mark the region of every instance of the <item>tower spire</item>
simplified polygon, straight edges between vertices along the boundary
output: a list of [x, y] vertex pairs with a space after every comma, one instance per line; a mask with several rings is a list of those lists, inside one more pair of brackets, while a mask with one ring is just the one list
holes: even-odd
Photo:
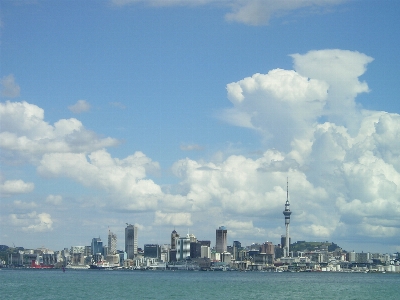
[[288, 176], [287, 179], [287, 203], [289, 201], [288, 198]]
[[285, 205], [285, 209], [283, 212], [283, 213], [285, 217], [285, 221], [286, 233], [285, 240], [284, 253], [284, 257], [288, 257], [289, 255], [289, 245], [290, 241], [289, 236], [289, 232], [290, 216], [292, 212], [290, 210], [290, 206], [288, 194], [288, 177], [287, 179], [287, 197]]

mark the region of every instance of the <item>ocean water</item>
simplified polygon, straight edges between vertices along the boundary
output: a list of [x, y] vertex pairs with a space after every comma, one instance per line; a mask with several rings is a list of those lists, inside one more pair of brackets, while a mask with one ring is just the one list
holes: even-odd
[[22, 269], [18, 270], [2, 269], [0, 273], [0, 299], [149, 299], [296, 299], [400, 299], [400, 274], [386, 273], [367, 274], [363, 273], [297, 273], [241, 272], [164, 271], [141, 271], [67, 270], [36, 270]]

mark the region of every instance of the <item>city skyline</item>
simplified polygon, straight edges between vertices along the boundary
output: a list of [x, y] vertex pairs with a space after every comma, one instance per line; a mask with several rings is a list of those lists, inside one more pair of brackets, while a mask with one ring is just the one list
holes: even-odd
[[286, 198], [286, 180], [290, 181], [290, 236], [292, 240], [333, 241], [347, 250], [378, 252], [400, 252], [400, 175], [400, 86], [397, 74], [400, 66], [398, 51], [400, 2], [394, 1], [352, 1], [342, 0], [308, 1], [209, 0], [145, 1], [114, 0], [92, 1], [5, 0], [1, 2], [0, 27], [0, 244], [60, 249], [67, 245], [85, 244], [101, 234], [106, 245], [108, 228], [117, 236], [117, 248], [123, 250], [126, 222], [139, 228], [139, 245], [165, 243], [174, 227], [181, 234], [190, 230], [200, 240], [215, 240], [215, 229], [224, 224], [228, 229], [228, 244], [237, 239], [244, 244], [269, 241], [278, 244], [286, 229], [282, 214]]

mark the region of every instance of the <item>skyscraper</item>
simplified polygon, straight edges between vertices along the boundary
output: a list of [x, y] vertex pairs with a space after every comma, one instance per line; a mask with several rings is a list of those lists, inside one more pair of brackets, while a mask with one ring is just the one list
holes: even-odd
[[286, 237], [285, 244], [283, 250], [284, 250], [283, 255], [284, 257], [288, 257], [289, 255], [289, 242], [290, 244], [289, 237], [289, 230], [290, 216], [292, 212], [290, 210], [290, 206], [288, 196], [288, 179], [287, 181], [287, 199], [285, 205], [285, 210], [283, 211], [284, 217], [285, 215], [285, 220], [286, 234], [285, 239]]
[[109, 229], [108, 238], [108, 249], [110, 254], [115, 254], [117, 250], [117, 238], [116, 234], [112, 233]]
[[101, 254], [103, 254], [103, 244], [100, 238], [100, 237], [98, 238], [93, 238], [92, 241], [91, 245], [92, 255]]
[[176, 229], [174, 229], [171, 234], [171, 248], [172, 250], [176, 249], [177, 241], [178, 237], [179, 239], [179, 234], [174, 230]]
[[127, 258], [130, 259], [134, 259], [137, 254], [138, 243], [138, 239], [137, 235], [138, 229], [136, 226], [129, 224], [128, 223], [125, 229], [125, 251], [127, 254]]
[[218, 253], [222, 253], [227, 251], [227, 230], [224, 226], [220, 226], [219, 229], [216, 230], [216, 252]]

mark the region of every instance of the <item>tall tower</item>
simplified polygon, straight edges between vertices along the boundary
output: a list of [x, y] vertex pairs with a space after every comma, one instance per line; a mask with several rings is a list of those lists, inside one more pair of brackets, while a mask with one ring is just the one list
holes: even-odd
[[138, 241], [137, 233], [139, 228], [135, 226], [127, 223], [127, 227], [125, 229], [125, 251], [127, 254], [127, 258], [130, 259], [135, 259], [133, 258], [137, 255]]
[[292, 212], [290, 211], [290, 207], [288, 195], [288, 179], [287, 181], [287, 199], [285, 205], [285, 209], [283, 212], [283, 213], [285, 217], [286, 237], [285, 237], [286, 239], [284, 249], [284, 257], [288, 257], [289, 255], [289, 242], [290, 244], [289, 237], [289, 230], [290, 216]]
[[117, 238], [116, 234], [115, 234], [109, 230], [108, 237], [108, 249], [110, 254], [116, 254], [117, 248]]
[[218, 253], [222, 253], [227, 251], [227, 231], [226, 227], [222, 226], [220, 226], [219, 229], [216, 230], [216, 252]]

